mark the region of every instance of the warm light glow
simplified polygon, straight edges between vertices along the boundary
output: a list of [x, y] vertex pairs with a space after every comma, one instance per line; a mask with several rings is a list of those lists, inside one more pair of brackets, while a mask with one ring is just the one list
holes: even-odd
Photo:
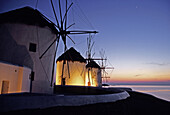
[[[65, 66], [64, 67], [63, 78], [65, 78], [65, 85], [71, 85], [84, 86], [85, 84], [84, 85], [85, 69], [85, 63], [73, 62], [69, 62], [69, 69], [68, 71], [68, 67], [67, 63], [63, 65]], [[62, 81], [62, 77], [61, 77], [62, 75], [63, 61], [58, 61], [57, 64], [56, 79], [56, 85], [61, 85]]]
[[86, 72], [85, 81], [85, 86], [88, 86], [89, 79], [88, 76], [88, 72]]
[[0, 74], [1, 72], [0, 77], [0, 94], [3, 93], [3, 94], [8, 93], [14, 93], [25, 92], [29, 92], [30, 85], [30, 81], [28, 77], [30, 75], [31, 71], [31, 69], [24, 67], [22, 67], [15, 65], [3, 63], [0, 62]]
[[[86, 63], [75, 62], [71, 62], [70, 60], [69, 65], [69, 73], [68, 70], [67, 62], [64, 66], [63, 78], [65, 78], [65, 85], [83, 86], [91, 86], [98, 87], [100, 83], [99, 84], [100, 78], [101, 76], [97, 74], [99, 70], [97, 69], [99, 68], [94, 68], [89, 70], [89, 74], [88, 71], [88, 69], [86, 69]], [[58, 85], [62, 85], [62, 77], [61, 77], [62, 75], [63, 61], [59, 61], [57, 62], [56, 79], [56, 83], [54, 84]], [[70, 78], [69, 76], [70, 73]]]
[[90, 86], [97, 86], [97, 83], [95, 82], [95, 78], [92, 77], [92, 75], [91, 71], [89, 71], [89, 75], [88, 76], [88, 71], [87, 69], [85, 81], [85, 86], [89, 86], [89, 82], [90, 84]]
[[[71, 62], [70, 60], [69, 65], [69, 73], [68, 70], [67, 62], [64, 66], [63, 78], [65, 78], [65, 85], [83, 86], [92, 86], [96, 87], [99, 86], [99, 77], [100, 77], [102, 76], [98, 76], [98, 69], [96, 68], [90, 69], [88, 74], [88, 69], [86, 69], [86, 63], [75, 62]], [[54, 84], [58, 85], [62, 85], [62, 77], [61, 77], [62, 75], [63, 61], [59, 61], [57, 62], [56, 79], [56, 83]], [[69, 76], [70, 73], [70, 78]]]

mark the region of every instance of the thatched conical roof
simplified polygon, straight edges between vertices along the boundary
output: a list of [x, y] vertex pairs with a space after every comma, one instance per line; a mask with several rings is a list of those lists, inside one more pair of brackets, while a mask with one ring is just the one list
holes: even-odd
[[57, 60], [58, 61], [66, 60], [69, 61], [77, 61], [86, 63], [86, 60], [81, 56], [79, 52], [78, 52], [72, 47], [60, 56], [59, 57]]
[[91, 60], [86, 66], [87, 69], [89, 67], [94, 68], [99, 68], [100, 70], [100, 67], [95, 61]]

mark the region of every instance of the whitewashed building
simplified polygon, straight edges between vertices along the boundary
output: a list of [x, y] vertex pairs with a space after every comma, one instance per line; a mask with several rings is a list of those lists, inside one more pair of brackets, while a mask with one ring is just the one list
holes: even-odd
[[[37, 10], [27, 7], [18, 9], [0, 14], [0, 93], [5, 93], [26, 92], [30, 92], [30, 85], [32, 88], [32, 92], [41, 93], [52, 93], [53, 89], [51, 85], [51, 80], [53, 75], [52, 70], [56, 44], [54, 43], [41, 59], [39, 58], [52, 43], [56, 38], [57, 31], [53, 23], [52, 23], [43, 15]], [[30, 79], [31, 74], [32, 75], [32, 85], [31, 84]]]
[[[99, 65], [93, 60], [90, 60], [88, 64], [86, 66], [87, 71], [86, 74], [88, 74], [89, 78], [88, 76], [88, 82], [89, 80], [88, 85], [89, 85], [97, 87], [102, 87], [102, 82], [101, 73], [101, 69]], [[87, 81], [86, 84], [87, 86]]]
[[[60, 56], [59, 56], [57, 60], [56, 77], [56, 85], [66, 85], [81, 86], [85, 86], [85, 76], [86, 70], [85, 66], [86, 64], [86, 60], [81, 56], [79, 52], [78, 52], [72, 47], [64, 53]], [[63, 65], [63, 61], [64, 63], [64, 68]]]
[[[56, 85], [62, 85], [79, 86], [89, 86], [98, 87], [102, 86], [101, 79], [101, 72], [100, 67], [96, 62], [92, 61], [88, 64], [86, 63], [86, 59], [85, 59], [81, 56], [79, 52], [77, 52], [72, 46], [71, 48], [61, 55], [57, 60], [56, 77]], [[64, 67], [63, 65], [64, 63]]]

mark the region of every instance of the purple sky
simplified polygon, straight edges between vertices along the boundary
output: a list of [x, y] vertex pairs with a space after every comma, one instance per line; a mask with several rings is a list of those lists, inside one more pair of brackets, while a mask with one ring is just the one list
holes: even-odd
[[[109, 61], [116, 69], [110, 74], [112, 81], [129, 78], [133, 81], [135, 80], [137, 81], [141, 79], [145, 80], [149, 79], [156, 80], [170, 80], [170, 0], [69, 0], [68, 3], [74, 2], [73, 6], [69, 12], [69, 20], [68, 24], [76, 23], [71, 29], [91, 30], [95, 30], [99, 31], [99, 34], [95, 35], [94, 39], [95, 43], [94, 51], [95, 53], [95, 57], [100, 57], [99, 50], [104, 49], [107, 57]], [[30, 6], [35, 8], [36, 4], [36, 0], [1, 0], [0, 7], [0, 13], [25, 6]], [[86, 40], [88, 35], [78, 36], [72, 36], [73, 40], [77, 43], [75, 45], [68, 39], [68, 47], [74, 46], [84, 57], [87, 49]], [[51, 5], [49, 0], [38, 0], [37, 9], [42, 13], [55, 22], [54, 16], [52, 10]], [[63, 51], [63, 47], [60, 41], [60, 47], [57, 55], [60, 55]], [[57, 0], [53, 0], [57, 10]]]

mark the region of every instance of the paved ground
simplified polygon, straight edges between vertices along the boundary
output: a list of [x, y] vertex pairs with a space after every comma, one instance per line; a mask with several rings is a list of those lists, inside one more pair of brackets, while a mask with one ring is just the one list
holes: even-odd
[[150, 95], [136, 92], [129, 91], [130, 97], [124, 100], [119, 101], [111, 103], [106, 103], [94, 104], [82, 106], [75, 106], [59, 107], [55, 107], [43, 109], [24, 110], [20, 111], [16, 111], [4, 113], [2, 114], [8, 114], [27, 115], [47, 115], [51, 114], [52, 115], [56, 114], [67, 115], [67, 114], [72, 115], [114, 115], [170, 115], [170, 102], [165, 101], [157, 98]]
[[8, 94], [0, 95], [0, 112], [4, 112], [20, 110], [27, 109], [35, 109], [39, 108], [42, 109], [51, 107], [64, 106], [79, 106], [93, 104], [99, 103], [103, 103], [114, 102], [120, 100], [125, 99], [130, 96], [129, 95], [126, 91], [121, 90], [117, 88], [111, 89], [108, 90], [99, 88], [83, 87], [61, 87], [61, 90], [56, 94], [46, 94], [28, 93], [24, 93]]

